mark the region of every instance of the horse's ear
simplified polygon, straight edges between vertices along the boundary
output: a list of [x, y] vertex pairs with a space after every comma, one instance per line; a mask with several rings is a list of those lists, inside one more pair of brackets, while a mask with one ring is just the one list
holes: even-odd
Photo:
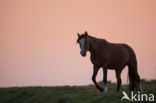
[[85, 35], [88, 36], [87, 30], [86, 32], [85, 30]]
[[81, 34], [77, 33], [78, 37], [80, 37], [80, 35]]

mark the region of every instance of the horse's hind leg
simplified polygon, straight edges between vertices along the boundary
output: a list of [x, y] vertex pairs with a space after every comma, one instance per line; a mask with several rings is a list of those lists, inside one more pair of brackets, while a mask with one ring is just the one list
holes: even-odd
[[99, 67], [94, 66], [93, 71], [92, 80], [94, 83], [97, 89], [101, 92], [103, 92], [103, 88], [102, 88], [97, 84], [96, 79], [97, 74], [99, 70]]
[[121, 85], [122, 82], [121, 77], [121, 71], [123, 70], [117, 69], [114, 71], [116, 72], [117, 84], [117, 92], [119, 92]]
[[107, 86], [106, 88], [107, 82], [107, 68], [105, 67], [103, 67], [103, 77], [104, 87], [104, 91], [102, 92], [107, 92]]

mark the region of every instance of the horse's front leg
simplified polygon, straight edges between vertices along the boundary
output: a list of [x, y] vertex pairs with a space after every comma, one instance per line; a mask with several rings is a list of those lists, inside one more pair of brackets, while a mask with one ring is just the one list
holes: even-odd
[[97, 74], [99, 70], [99, 67], [94, 66], [93, 71], [92, 80], [94, 83], [97, 89], [101, 92], [103, 92], [103, 88], [102, 88], [97, 84], [96, 79]]
[[121, 71], [123, 70], [117, 69], [114, 71], [116, 72], [117, 84], [117, 92], [119, 92], [122, 82], [121, 77]]
[[103, 93], [107, 92], [107, 86], [106, 88], [107, 82], [107, 68], [105, 67], [103, 67], [103, 76], [104, 88], [103, 92], [105, 92]]

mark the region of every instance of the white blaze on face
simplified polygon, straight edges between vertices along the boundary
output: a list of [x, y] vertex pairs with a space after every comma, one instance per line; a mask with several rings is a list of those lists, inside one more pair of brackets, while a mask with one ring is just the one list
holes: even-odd
[[85, 39], [83, 38], [79, 40], [80, 45], [81, 43], [80, 49], [81, 47], [81, 54], [83, 54], [85, 45]]

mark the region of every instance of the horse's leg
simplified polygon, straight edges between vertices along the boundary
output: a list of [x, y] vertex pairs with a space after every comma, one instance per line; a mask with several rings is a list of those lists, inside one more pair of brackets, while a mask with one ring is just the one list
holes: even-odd
[[101, 92], [103, 92], [103, 88], [102, 88], [97, 84], [96, 79], [97, 74], [99, 70], [99, 67], [94, 66], [93, 71], [92, 80], [94, 83], [97, 89]]
[[103, 67], [103, 77], [104, 87], [104, 91], [102, 92], [107, 92], [107, 86], [106, 88], [107, 82], [107, 68], [105, 67]]
[[121, 78], [121, 70], [120, 69], [116, 69], [115, 72], [116, 72], [117, 84], [117, 92], [119, 92], [122, 81]]

